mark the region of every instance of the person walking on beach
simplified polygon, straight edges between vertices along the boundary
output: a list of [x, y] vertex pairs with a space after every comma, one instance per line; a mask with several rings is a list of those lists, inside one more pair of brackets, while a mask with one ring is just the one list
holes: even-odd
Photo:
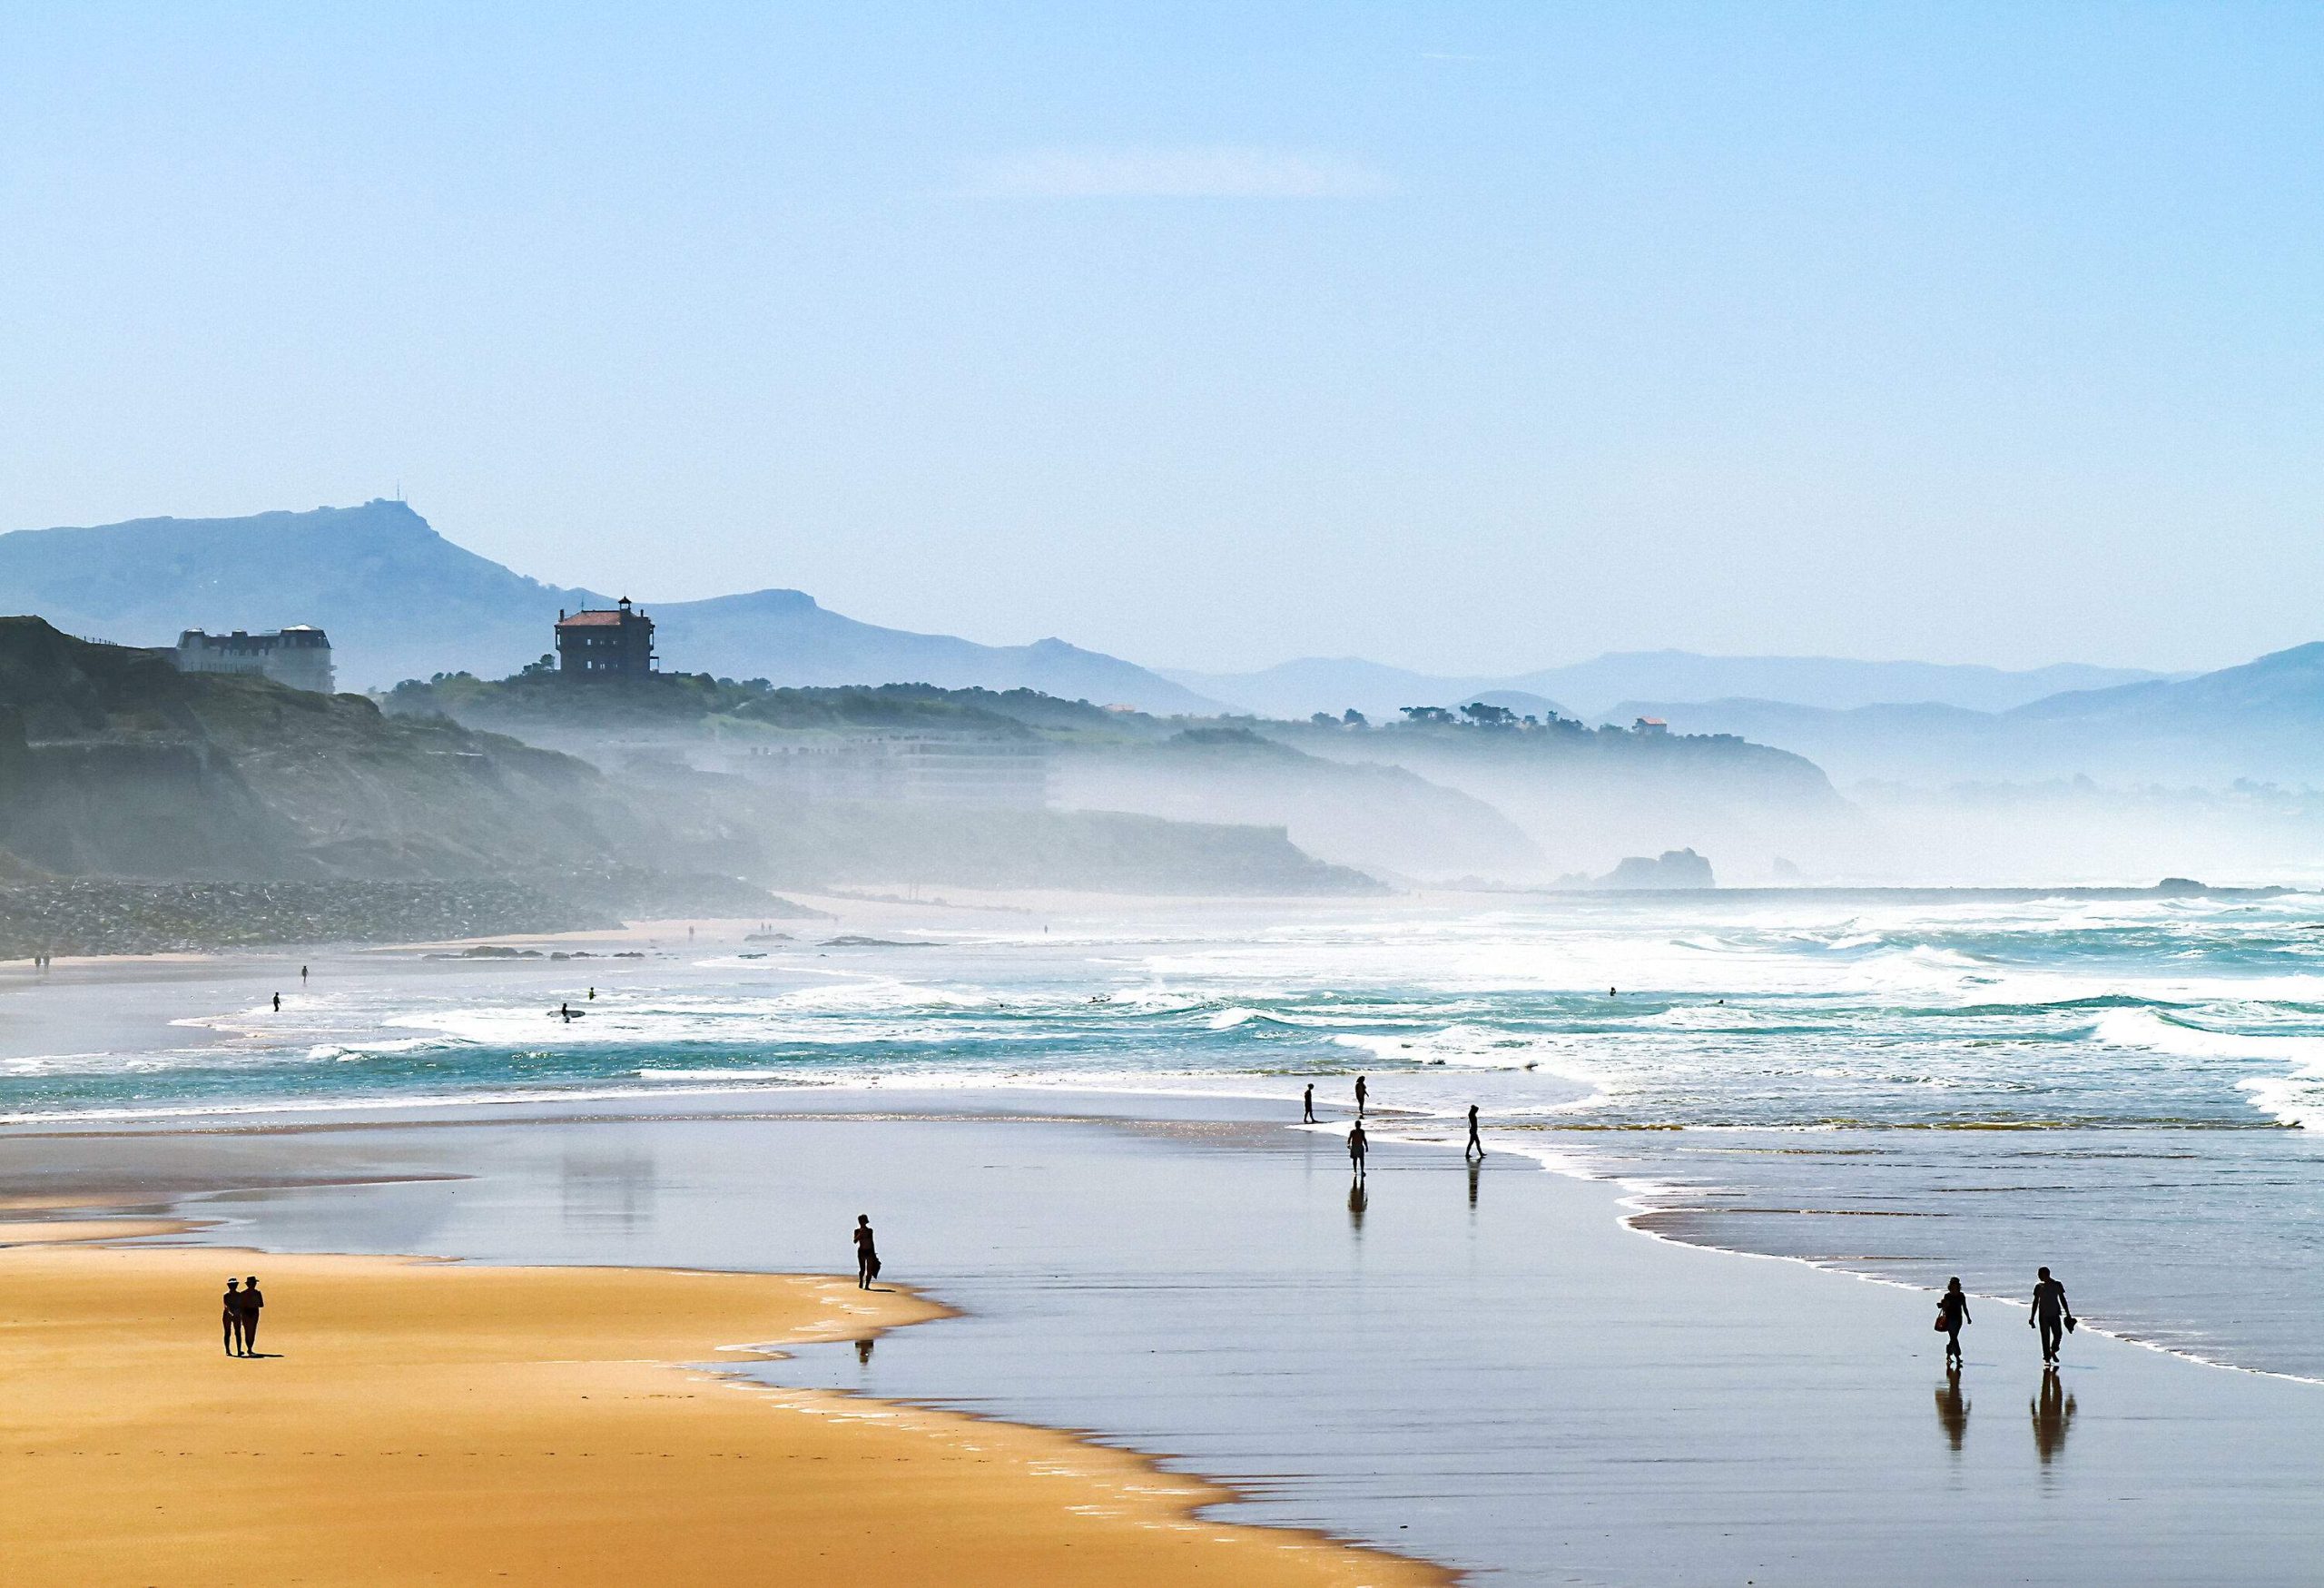
[[272, 995], [272, 1008], [275, 1012], [280, 1012], [281, 1006], [281, 993], [277, 992]]
[[1358, 1118], [1361, 1119], [1364, 1115], [1368, 1095], [1368, 1084], [1366, 1077], [1359, 1075], [1354, 1083], [1354, 1096]]
[[300, 978], [303, 987], [307, 982], [309, 978], [309, 967], [302, 964], [300, 973]]
[[1314, 1086], [1312, 1082], [1305, 1086], [1303, 1096], [1303, 1123], [1313, 1123], [1317, 1121], [1314, 1108]]
[[1352, 1127], [1347, 1142], [1353, 1175], [1359, 1179], [1364, 1177], [1368, 1141], [1360, 1120]]
[[867, 1215], [859, 1215], [858, 1224], [852, 1233], [857, 1257], [859, 1288], [869, 1289], [880, 1272], [881, 1265], [876, 1250], [875, 1235]]
[[260, 1314], [265, 1304], [258, 1277], [253, 1275], [246, 1277], [241, 1292], [237, 1299], [244, 1356], [256, 1356], [255, 1342], [260, 1322]]
[[1961, 1280], [1956, 1277], [1950, 1279], [1947, 1289], [1938, 1301], [1938, 1327], [1945, 1332], [1947, 1338], [1945, 1356], [1949, 1364], [1959, 1364], [1962, 1359], [1960, 1330], [1972, 1322]]
[[1479, 1132], [1479, 1110], [1477, 1105], [1472, 1103], [1469, 1106], [1467, 1114], [1468, 1138], [1464, 1149], [1464, 1160], [1472, 1152], [1480, 1162], [1484, 1155]]
[[229, 1356], [243, 1355], [243, 1343], [239, 1278], [229, 1277], [222, 1301], [222, 1325], [224, 1350]]
[[2029, 1327], [2038, 1327], [2045, 1366], [2057, 1365], [2063, 1335], [2075, 1326], [2063, 1283], [2053, 1278], [2048, 1267], [2040, 1267], [2033, 1298], [2033, 1315], [2029, 1318]]

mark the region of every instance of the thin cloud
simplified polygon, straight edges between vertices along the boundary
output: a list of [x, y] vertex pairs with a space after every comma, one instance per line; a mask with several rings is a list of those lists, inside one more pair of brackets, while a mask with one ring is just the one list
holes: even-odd
[[1021, 152], [972, 162], [965, 173], [964, 192], [975, 197], [1070, 199], [1151, 198], [1318, 199], [1377, 196], [1393, 190], [1387, 179], [1354, 163], [1284, 150], [1241, 146], [1057, 148]]

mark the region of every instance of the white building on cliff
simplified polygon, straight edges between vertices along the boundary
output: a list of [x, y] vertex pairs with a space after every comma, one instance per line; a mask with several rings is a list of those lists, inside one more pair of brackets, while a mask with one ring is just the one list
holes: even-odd
[[215, 636], [198, 629], [183, 630], [174, 651], [180, 672], [262, 676], [290, 687], [327, 694], [335, 692], [335, 676], [330, 642], [323, 629], [309, 626], [295, 626], [275, 632], [253, 634], [240, 630]]

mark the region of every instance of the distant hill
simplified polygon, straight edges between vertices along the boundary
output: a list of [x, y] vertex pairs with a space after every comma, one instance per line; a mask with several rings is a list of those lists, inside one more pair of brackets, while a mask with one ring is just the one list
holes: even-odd
[[860, 623], [823, 609], [807, 595], [794, 590], [764, 591], [652, 607], [665, 666], [739, 678], [763, 677], [785, 686], [829, 686], [924, 683], [948, 688], [1029, 689], [1064, 699], [1128, 705], [1160, 713], [1209, 713], [1218, 705], [1146, 668], [1051, 637], [1019, 646], [990, 647], [952, 636], [921, 635]]
[[[330, 631], [341, 682], [350, 688], [377, 687], [446, 671], [502, 676], [547, 652], [558, 609], [608, 605], [606, 594], [540, 583], [451, 543], [404, 503], [377, 499], [359, 507], [211, 519], [152, 518], [106, 526], [27, 530], [0, 535], [0, 611], [40, 615], [69, 633], [134, 645], [168, 644], [185, 627], [264, 629], [310, 622]], [[802, 685], [928, 683], [954, 687], [1035, 688], [1052, 695], [1169, 713], [1214, 709], [1191, 692], [1137, 666], [1052, 639], [1001, 647], [864, 625], [823, 609], [801, 591], [770, 590], [693, 602], [649, 604], [665, 667]]]
[[2234, 782], [2324, 784], [2324, 642], [2274, 653], [2247, 664], [2183, 679], [2158, 679], [2054, 695], [1997, 713], [1935, 705], [1872, 705], [1838, 712], [1760, 699], [1728, 699], [1701, 703], [1643, 700], [1622, 703], [1621, 710], [1664, 716], [1681, 733], [1732, 733], [1807, 755], [1845, 783], [1870, 779], [1921, 784], [2088, 777], [2104, 782], [2217, 787]]
[[1932, 703], [1983, 711], [2006, 710], [2062, 691], [2094, 689], [2158, 679], [2152, 672], [2069, 664], [2016, 672], [1978, 666], [1781, 656], [1711, 656], [1679, 651], [1611, 653], [1588, 661], [1510, 676], [1430, 676], [1354, 658], [1304, 658], [1255, 673], [1217, 674], [1165, 670], [1165, 676], [1206, 695], [1268, 715], [1294, 718], [1353, 707], [1377, 717], [1410, 705], [1455, 705], [1477, 699], [1509, 705], [1512, 693], [1566, 703], [1565, 714], [1613, 721], [1633, 702], [1703, 702], [1740, 697], [1829, 709], [1886, 704]]

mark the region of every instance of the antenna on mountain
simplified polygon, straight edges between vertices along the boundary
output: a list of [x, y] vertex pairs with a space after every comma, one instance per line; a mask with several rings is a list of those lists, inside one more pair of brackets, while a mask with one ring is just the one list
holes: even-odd
[[404, 494], [399, 478], [396, 483], [395, 491], [395, 500], [400, 504], [404, 502]]

